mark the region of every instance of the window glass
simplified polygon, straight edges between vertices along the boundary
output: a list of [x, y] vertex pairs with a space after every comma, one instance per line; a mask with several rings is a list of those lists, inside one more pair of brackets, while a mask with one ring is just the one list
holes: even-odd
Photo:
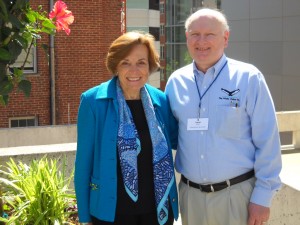
[[160, 4], [160, 13], [163, 14], [165, 13], [165, 5], [162, 1]]
[[[37, 72], [36, 59], [36, 47], [32, 46], [29, 52], [29, 54], [27, 60], [24, 67], [24, 73], [35, 73]], [[16, 67], [21, 68], [23, 65], [27, 55], [27, 52], [24, 50], [23, 50], [17, 59], [13, 66]]]
[[10, 127], [19, 127], [19, 125], [18, 120], [11, 120], [10, 126], [11, 125]]
[[8, 119], [10, 120], [10, 125], [11, 129], [13, 127], [22, 127], [35, 126], [39, 125], [37, 123], [37, 118], [35, 117], [20, 117], [18, 118], [12, 118]]
[[35, 126], [35, 120], [33, 119], [27, 119], [27, 126]]
[[27, 125], [26, 120], [27, 119], [23, 119], [19, 120], [19, 127], [26, 127], [26, 123]]

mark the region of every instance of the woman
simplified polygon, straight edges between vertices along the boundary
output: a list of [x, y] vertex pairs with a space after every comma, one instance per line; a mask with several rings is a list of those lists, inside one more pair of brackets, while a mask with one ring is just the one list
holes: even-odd
[[106, 62], [107, 69], [115, 76], [110, 80], [83, 93], [81, 99], [78, 116], [78, 133], [77, 152], [75, 166], [75, 187], [77, 199], [79, 219], [82, 224], [104, 225], [108, 224], [123, 225], [173, 225], [174, 217], [178, 219], [178, 201], [171, 148], [176, 148], [177, 142], [177, 124], [172, 115], [166, 96], [159, 90], [146, 83], [150, 74], [159, 68], [159, 57], [155, 49], [153, 36], [136, 32], [128, 32], [116, 39], [111, 45], [108, 51]]

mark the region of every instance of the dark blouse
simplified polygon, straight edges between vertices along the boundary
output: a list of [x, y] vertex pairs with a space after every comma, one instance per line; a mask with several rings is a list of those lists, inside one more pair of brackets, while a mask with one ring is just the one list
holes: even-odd
[[119, 157], [118, 156], [117, 175], [118, 179], [117, 194], [117, 205], [116, 214], [140, 214], [152, 212], [156, 212], [154, 189], [153, 173], [152, 152], [152, 144], [147, 122], [141, 100], [126, 100], [127, 103], [131, 111], [133, 118], [141, 143], [141, 152], [139, 153], [137, 161], [138, 165], [138, 199], [135, 203], [129, 196], [126, 191], [124, 187], [122, 175], [121, 170]]

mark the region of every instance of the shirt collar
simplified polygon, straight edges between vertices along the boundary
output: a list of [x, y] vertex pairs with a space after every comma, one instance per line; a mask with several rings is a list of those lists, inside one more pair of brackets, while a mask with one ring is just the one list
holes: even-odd
[[[221, 69], [225, 63], [227, 59], [225, 54], [222, 55], [222, 56], [216, 64], [211, 67], [207, 70], [207, 73], [209, 73], [213, 74], [213, 79], [214, 79]], [[204, 73], [197, 69], [195, 61], [193, 59], [193, 69], [194, 75], [198, 76], [203, 75], [204, 75]]]

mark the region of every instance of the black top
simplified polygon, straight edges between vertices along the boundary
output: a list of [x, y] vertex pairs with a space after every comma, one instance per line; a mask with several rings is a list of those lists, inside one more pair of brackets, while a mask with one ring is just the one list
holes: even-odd
[[137, 160], [138, 168], [138, 199], [136, 203], [130, 198], [125, 189], [123, 181], [120, 164], [119, 156], [118, 155], [117, 175], [118, 179], [117, 194], [117, 205], [116, 214], [139, 214], [152, 212], [156, 211], [155, 201], [154, 186], [152, 154], [152, 144], [148, 126], [143, 107], [141, 100], [126, 100], [131, 112], [140, 139], [141, 145], [141, 151], [138, 156]]

